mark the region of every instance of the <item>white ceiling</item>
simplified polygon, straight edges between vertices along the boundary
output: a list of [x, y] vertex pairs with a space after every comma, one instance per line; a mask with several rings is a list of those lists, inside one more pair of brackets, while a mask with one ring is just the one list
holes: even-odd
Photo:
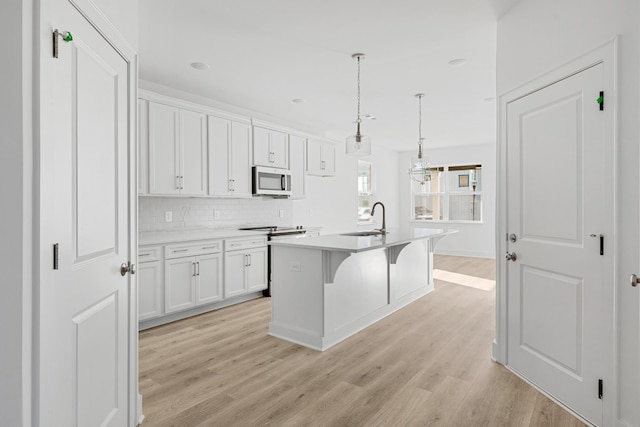
[[[495, 140], [495, 101], [486, 99], [495, 97], [495, 54], [496, 20], [519, 0], [152, 0], [140, 0], [140, 78], [269, 116], [300, 128], [341, 140], [355, 131], [357, 63], [350, 57], [353, 52], [363, 52], [367, 56], [362, 62], [362, 113], [376, 116], [376, 121], [363, 121], [363, 133], [371, 137], [373, 144], [400, 150], [411, 150], [417, 146], [418, 104], [413, 94], [426, 92], [423, 102], [423, 133], [430, 147], [481, 143]], [[211, 69], [201, 72], [189, 66], [196, 61], [210, 63]], [[467, 59], [466, 65], [450, 66], [447, 62], [459, 58]], [[292, 103], [295, 98], [304, 99], [303, 103]]]

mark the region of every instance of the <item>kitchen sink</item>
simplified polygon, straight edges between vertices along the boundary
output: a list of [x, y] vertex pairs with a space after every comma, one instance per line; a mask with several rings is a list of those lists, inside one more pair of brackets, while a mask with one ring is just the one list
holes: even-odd
[[340, 235], [347, 236], [354, 236], [358, 237], [365, 236], [375, 236], [382, 235], [382, 232], [375, 230], [363, 230], [365, 231], [361, 231], [349, 233], [344, 233]]

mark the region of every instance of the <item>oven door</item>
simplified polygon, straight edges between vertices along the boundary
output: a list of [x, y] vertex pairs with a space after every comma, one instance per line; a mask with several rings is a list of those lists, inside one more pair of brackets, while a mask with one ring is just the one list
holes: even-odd
[[256, 166], [253, 169], [253, 195], [291, 196], [291, 173], [289, 170]]

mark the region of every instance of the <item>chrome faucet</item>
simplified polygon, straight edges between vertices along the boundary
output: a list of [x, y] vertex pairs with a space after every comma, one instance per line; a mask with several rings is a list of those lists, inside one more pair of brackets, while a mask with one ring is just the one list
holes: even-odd
[[374, 203], [371, 209], [370, 215], [372, 216], [374, 215], [376, 206], [379, 205], [382, 207], [382, 228], [378, 229], [381, 233], [382, 235], [386, 235], [386, 219], [385, 208], [384, 204], [380, 202], [375, 202], [377, 203]]

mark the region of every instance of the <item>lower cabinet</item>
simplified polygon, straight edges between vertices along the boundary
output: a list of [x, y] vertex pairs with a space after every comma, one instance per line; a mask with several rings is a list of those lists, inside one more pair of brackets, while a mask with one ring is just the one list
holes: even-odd
[[[211, 304], [212, 308], [225, 304], [223, 300], [267, 289], [267, 238], [261, 235], [248, 237], [214, 240], [193, 241], [154, 246], [142, 246], [138, 252], [138, 321], [146, 327], [162, 324], [164, 316], [169, 321], [189, 316], [189, 310]], [[186, 310], [184, 314], [171, 314]], [[193, 310], [194, 313], [203, 311]]]
[[138, 285], [138, 315], [139, 321], [150, 319], [163, 315], [162, 304], [162, 246], [150, 246], [139, 248], [138, 255], [138, 269], [137, 273]]
[[225, 298], [236, 296], [251, 292], [267, 289], [267, 247], [250, 248], [234, 251], [225, 252]]
[[165, 261], [165, 313], [170, 313], [193, 307], [197, 305], [214, 302], [222, 299], [222, 255], [219, 253], [190, 257], [171, 259]]

